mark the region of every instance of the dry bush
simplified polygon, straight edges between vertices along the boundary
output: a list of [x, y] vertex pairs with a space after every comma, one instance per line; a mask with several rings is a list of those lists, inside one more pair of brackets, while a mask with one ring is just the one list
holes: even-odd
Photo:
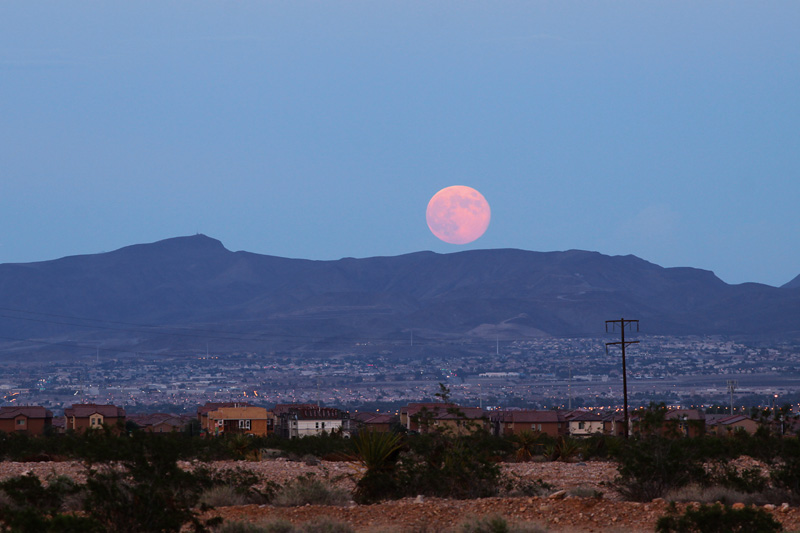
[[307, 504], [316, 505], [329, 505], [342, 506], [350, 503], [350, 494], [346, 491], [316, 479], [312, 474], [296, 478], [277, 491], [272, 501], [273, 505], [285, 507], [303, 506]]
[[766, 493], [747, 493], [719, 485], [703, 486], [696, 484], [689, 484], [689, 485], [669, 491], [665, 496], [666, 501], [685, 502], [694, 502], [710, 504], [719, 502], [725, 505], [732, 505], [735, 503], [743, 503], [746, 505], [762, 505], [768, 503], [777, 503], [771, 500]]
[[245, 505], [249, 503], [247, 496], [233, 486], [225, 485], [210, 487], [202, 493], [199, 498], [199, 503], [212, 507], [217, 507], [238, 506]]

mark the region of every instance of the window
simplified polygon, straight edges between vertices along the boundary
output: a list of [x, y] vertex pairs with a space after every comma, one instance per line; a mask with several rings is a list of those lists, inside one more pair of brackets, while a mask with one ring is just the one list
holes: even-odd
[[581, 421], [581, 422], [578, 423], [578, 428], [581, 429], [585, 429], [585, 423]]
[[239, 420], [239, 429], [251, 430], [251, 420], [247, 419], [249, 420]]

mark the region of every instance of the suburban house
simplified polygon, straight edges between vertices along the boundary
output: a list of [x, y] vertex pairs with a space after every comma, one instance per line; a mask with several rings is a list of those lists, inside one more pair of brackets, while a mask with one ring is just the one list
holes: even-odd
[[557, 411], [549, 410], [521, 410], [504, 410], [493, 412], [490, 418], [494, 435], [499, 436], [506, 436], [517, 435], [525, 431], [544, 434], [553, 437], [557, 437], [566, 433], [566, 423]]
[[86, 404], [73, 404], [72, 407], [64, 409], [65, 429], [70, 430], [80, 431], [88, 429], [100, 429], [105, 425], [111, 427], [121, 424], [124, 425], [126, 418], [125, 409], [112, 405]]
[[33, 435], [43, 435], [47, 429], [52, 426], [53, 413], [41, 406], [7, 406], [5, 407], [0, 407], [0, 431], [8, 433], [18, 432]]
[[285, 438], [295, 438], [326, 433], [339, 432], [345, 437], [349, 437], [351, 430], [349, 413], [333, 408], [317, 406], [312, 404], [279, 404], [275, 406], [276, 426], [276, 433]]
[[274, 415], [265, 408], [252, 406], [242, 406], [238, 407], [221, 407], [207, 413], [205, 418], [207, 426], [200, 428], [208, 434], [218, 435], [223, 434], [245, 434], [259, 436], [266, 436], [274, 431]]
[[646, 410], [639, 411], [631, 417], [632, 433], [650, 433], [668, 437], [695, 437], [704, 435], [706, 430], [705, 412], [697, 409], [663, 409], [654, 411]]
[[720, 436], [729, 436], [742, 431], [746, 432], [752, 435], [755, 433], [759, 426], [758, 422], [744, 415], [716, 414], [705, 414], [706, 430], [709, 434]]
[[457, 434], [470, 433], [479, 429], [491, 430], [489, 419], [483, 409], [476, 407], [465, 407], [450, 403], [434, 402], [423, 402], [421, 403], [411, 403], [401, 409], [400, 416], [400, 423], [410, 432], [426, 433], [437, 430], [453, 431]]
[[127, 416], [127, 420], [134, 423], [143, 431], [151, 433], [170, 433], [182, 431], [190, 421], [191, 417], [187, 418], [187, 415], [177, 415], [162, 413], [153, 413], [151, 414], [140, 414]]
[[368, 412], [359, 412], [352, 416], [353, 431], [365, 431], [388, 432], [391, 430], [391, 424], [397, 420], [396, 415]]
[[606, 435], [619, 436], [625, 436], [624, 418], [624, 414], [619, 412], [613, 412], [603, 416], [603, 431]]
[[564, 418], [568, 424], [568, 432], [570, 436], [581, 438], [582, 437], [587, 437], [593, 434], [600, 434], [604, 433], [604, 421], [602, 416], [596, 413], [588, 411], [577, 410], [565, 413]]
[[242, 407], [251, 406], [251, 404], [246, 402], [208, 402], [202, 406], [199, 406], [197, 410], [197, 418], [200, 423], [201, 428], [208, 428], [208, 423], [207, 416], [209, 412], [225, 407]]
[[706, 431], [705, 413], [701, 410], [695, 409], [675, 409], [667, 411], [666, 418], [666, 423], [671, 424], [680, 436], [695, 437], [704, 435]]

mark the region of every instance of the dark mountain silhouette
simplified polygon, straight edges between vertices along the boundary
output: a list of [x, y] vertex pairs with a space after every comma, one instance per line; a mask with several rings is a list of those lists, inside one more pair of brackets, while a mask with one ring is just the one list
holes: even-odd
[[[757, 284], [727, 285], [711, 272], [690, 268], [663, 268], [633, 256], [611, 256], [576, 250], [543, 253], [509, 249], [467, 251], [449, 254], [422, 252], [398, 256], [318, 261], [282, 258], [228, 250], [218, 241], [200, 234], [123, 248], [109, 253], [70, 257], [38, 263], [0, 265], [0, 334], [7, 353], [36, 349], [68, 352], [68, 345], [96, 342], [131, 350], [199, 351], [211, 337], [217, 350], [272, 350], [309, 349], [335, 341], [342, 344], [407, 338], [411, 329], [421, 338], [460, 339], [471, 337], [529, 338], [535, 336], [592, 336], [604, 334], [604, 321], [622, 317], [640, 319], [643, 333], [680, 335], [699, 334], [793, 337], [800, 331], [800, 291], [781, 288]], [[14, 339], [43, 341], [39, 345]]]
[[785, 288], [796, 289], [800, 288], [800, 275], [799, 275], [789, 282], [783, 285], [782, 288]]

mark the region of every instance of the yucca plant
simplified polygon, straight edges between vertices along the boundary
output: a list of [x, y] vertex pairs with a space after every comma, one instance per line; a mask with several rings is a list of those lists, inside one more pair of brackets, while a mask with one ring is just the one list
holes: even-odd
[[529, 430], [525, 430], [514, 436], [514, 440], [516, 445], [515, 457], [516, 461], [521, 462], [530, 461], [538, 447], [540, 447], [541, 434], [537, 434]]
[[354, 495], [355, 499], [361, 503], [370, 503], [395, 496], [397, 485], [394, 475], [394, 471], [400, 451], [403, 447], [402, 435], [389, 432], [363, 431], [359, 433], [353, 440], [353, 445], [355, 452], [355, 458], [367, 469], [363, 477], [358, 481]]

